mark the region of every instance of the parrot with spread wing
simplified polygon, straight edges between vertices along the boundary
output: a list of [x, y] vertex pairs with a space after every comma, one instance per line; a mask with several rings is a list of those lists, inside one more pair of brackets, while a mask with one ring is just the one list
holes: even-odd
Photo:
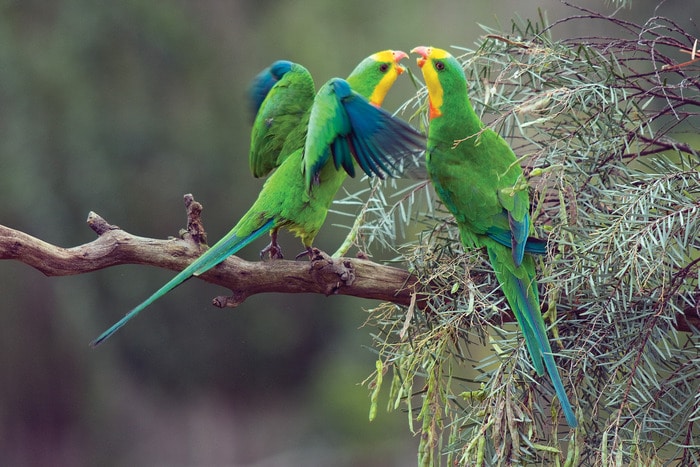
[[457, 222], [462, 242], [468, 248], [485, 248], [501, 288], [522, 330], [536, 372], [541, 376], [546, 370], [552, 381], [569, 427], [577, 427], [577, 421], [566, 393], [553, 357], [540, 307], [533, 254], [544, 254], [546, 245], [543, 241], [530, 237], [529, 197], [522, 169], [513, 151], [501, 136], [485, 126], [474, 111], [470, 102], [465, 74], [459, 62], [445, 50], [423, 46], [414, 48], [427, 87], [429, 108], [429, 125], [426, 152], [427, 171], [436, 191]]
[[[348, 174], [353, 175], [355, 162], [369, 175], [385, 176], [383, 170], [395, 166], [395, 161], [414, 155], [425, 149], [425, 137], [408, 124], [380, 108], [386, 94], [404, 69], [399, 62], [408, 55], [403, 52], [387, 50], [373, 54], [361, 62], [346, 80], [334, 77], [320, 89], [309, 108], [308, 125], [305, 138], [294, 143], [300, 146], [288, 155], [266, 181], [255, 203], [233, 228], [220, 240], [142, 303], [133, 309], [91, 343], [93, 347], [107, 339], [150, 304], [192, 276], [201, 275], [261, 236], [269, 232], [272, 241], [260, 254], [269, 253], [271, 258], [282, 258], [281, 251], [277, 243], [277, 231], [284, 227], [300, 238], [310, 257], [312, 253], [311, 244], [324, 222], [332, 200]], [[264, 98], [261, 108], [269, 96]]]

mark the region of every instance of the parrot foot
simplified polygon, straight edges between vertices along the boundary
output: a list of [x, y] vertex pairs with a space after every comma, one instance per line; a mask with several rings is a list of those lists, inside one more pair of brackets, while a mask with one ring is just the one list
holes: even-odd
[[279, 245], [275, 242], [271, 242], [267, 246], [260, 251], [260, 259], [264, 259], [267, 254], [269, 254], [269, 258], [275, 260], [279, 259], [283, 259], [282, 251]]
[[317, 282], [325, 284], [324, 294], [327, 295], [337, 294], [342, 287], [351, 286], [354, 282], [356, 278], [354, 267], [351, 260], [338, 260], [317, 249], [313, 249], [313, 257], [311, 261], [311, 274]]
[[[314, 249], [311, 247], [307, 247], [307, 249], [306, 250], [301, 252], [295, 256], [295, 260], [298, 260], [304, 256], [308, 256], [309, 260], [313, 260], [315, 255]], [[315, 251], [319, 251], [321, 250], [317, 250]]]

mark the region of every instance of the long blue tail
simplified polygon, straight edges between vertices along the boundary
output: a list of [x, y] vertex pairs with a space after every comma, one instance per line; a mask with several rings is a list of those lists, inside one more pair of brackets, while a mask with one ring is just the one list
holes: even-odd
[[534, 274], [534, 264], [531, 256], [525, 256], [523, 264], [517, 268], [518, 276], [511, 270], [512, 260], [509, 249], [504, 248], [499, 244], [486, 245], [490, 261], [509, 304], [512, 309], [525, 337], [527, 347], [534, 367], [539, 375], [543, 374], [543, 362], [551, 380], [569, 426], [575, 428], [578, 424], [573, 410], [565, 390], [552, 354], [552, 350], [546, 334], [546, 328], [540, 309], [539, 301]]
[[115, 333], [145, 308], [170, 291], [191, 277], [202, 274], [223, 261], [229, 256], [234, 254], [254, 240], [268, 232], [273, 228], [275, 220], [271, 219], [248, 235], [243, 237], [238, 237], [235, 233], [239, 230], [235, 227], [219, 241], [144, 301], [130, 311], [121, 319], [90, 343], [92, 347], [96, 347]]
[[[530, 331], [539, 345], [539, 352], [552, 382], [557, 396], [560, 401], [567, 422], [570, 427], [575, 428], [578, 424], [574, 413], [564, 387], [552, 354], [552, 350], [545, 329], [539, 306], [533, 307], [532, 293], [528, 294], [528, 285], [519, 278], [515, 278], [520, 303], [528, 303], [524, 310], [527, 315], [525, 322], [520, 326], [531, 326]], [[531, 352], [531, 357], [534, 358]]]

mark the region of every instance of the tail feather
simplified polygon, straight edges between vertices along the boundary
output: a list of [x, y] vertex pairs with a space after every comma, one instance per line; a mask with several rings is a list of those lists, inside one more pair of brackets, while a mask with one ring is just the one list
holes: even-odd
[[[529, 284], [518, 278], [514, 278], [517, 285], [518, 301], [526, 304], [525, 310], [520, 310], [519, 314], [525, 318], [521, 323], [521, 327], [525, 328], [529, 328], [539, 346], [538, 351], [540, 369], [543, 361], [563, 410], [566, 419], [569, 426], [575, 428], [578, 424], [571, 405], [562, 382], [559, 372], [553, 357], [551, 346], [547, 337], [544, 323], [539, 306], [535, 307], [532, 299], [533, 293], [529, 292], [530, 289]], [[535, 355], [531, 352], [531, 356], [534, 360]]]
[[161, 297], [191, 277], [202, 274], [223, 261], [229, 256], [234, 254], [254, 240], [271, 230], [275, 223], [274, 219], [269, 219], [260, 227], [248, 234], [241, 237], [235, 235], [239, 232], [238, 225], [214, 245], [144, 301], [130, 311], [121, 319], [95, 339], [90, 345], [95, 348], [115, 333], [144, 309]]
[[514, 265], [508, 265], [507, 260], [512, 262], [511, 253], [499, 245], [488, 245], [487, 249], [491, 263], [504, 293], [525, 336], [526, 344], [536, 371], [539, 375], [543, 375], [543, 363], [549, 375], [569, 426], [573, 428], [578, 425], [576, 418], [559, 374], [546, 333], [545, 324], [541, 314], [537, 289], [534, 274], [534, 264], [531, 257], [526, 256], [522, 265], [516, 269]]

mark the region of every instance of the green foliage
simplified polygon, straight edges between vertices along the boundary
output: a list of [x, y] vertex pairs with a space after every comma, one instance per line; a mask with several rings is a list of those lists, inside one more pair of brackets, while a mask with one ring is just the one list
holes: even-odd
[[[378, 370], [369, 380], [372, 393], [372, 411], [382, 404], [378, 386], [389, 387], [389, 411], [402, 407], [408, 412], [410, 428], [420, 437], [419, 465], [561, 464], [566, 465], [694, 465], [700, 463], [700, 397], [700, 334], [683, 317], [698, 312], [700, 262], [700, 162], [697, 120], [700, 113], [700, 84], [696, 66], [676, 67], [677, 48], [693, 48], [693, 39], [667, 18], [655, 18], [643, 26], [597, 15], [620, 33], [620, 37], [587, 37], [553, 41], [549, 35], [574, 19], [548, 25], [542, 20], [514, 24], [511, 36], [488, 30], [476, 49], [460, 49], [475, 108], [490, 125], [509, 140], [528, 174], [536, 232], [549, 239], [549, 255], [539, 263], [539, 278], [557, 360], [582, 427], [568, 432], [560, 422], [559, 407], [549, 383], [533, 372], [519, 330], [504, 321], [506, 307], [482, 251], [463, 252], [455, 224], [440, 206], [426, 216], [416, 206], [421, 191], [430, 194], [421, 183], [407, 188], [399, 201], [388, 202], [379, 189], [365, 205], [366, 223], [358, 228], [358, 238], [386, 243], [408, 214], [428, 223], [416, 240], [397, 248], [418, 278], [415, 305], [406, 309], [385, 303], [370, 312], [368, 324], [373, 329]], [[425, 90], [404, 106], [404, 113], [425, 111]], [[487, 343], [494, 351], [478, 353]]]

